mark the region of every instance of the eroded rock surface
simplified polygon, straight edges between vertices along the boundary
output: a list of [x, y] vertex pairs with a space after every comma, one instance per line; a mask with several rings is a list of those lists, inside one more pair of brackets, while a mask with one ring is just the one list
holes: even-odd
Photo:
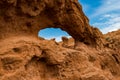
[[[90, 26], [88, 18], [83, 13], [81, 5], [79, 4], [77, 0], [1, 0], [0, 3], [0, 29], [1, 27], [0, 32], [0, 38], [3, 39], [8, 37], [24, 35], [25, 36], [31, 36], [29, 35], [37, 36], [39, 30], [49, 27], [60, 28], [65, 31], [69, 34], [77, 41], [83, 42], [87, 44], [92, 46], [96, 46], [96, 44], [100, 44], [96, 41], [99, 39], [99, 34], [95, 35], [96, 31], [96, 29]], [[102, 45], [102, 40], [101, 43]]]
[[117, 31], [110, 32], [104, 35], [104, 37], [106, 41], [105, 46], [106, 46], [112, 49], [119, 51], [120, 49], [120, 29]]
[[[25, 80], [23, 79], [30, 80], [72, 80], [108, 80], [113, 79], [113, 78], [112, 74], [106, 73], [108, 74], [102, 73], [103, 71], [93, 65], [93, 61], [94, 62], [98, 60], [95, 56], [95, 60], [92, 60], [92, 56], [89, 58], [88, 58], [91, 54], [93, 51], [91, 51], [89, 55], [85, 49], [90, 49], [85, 45], [83, 43], [84, 46], [82, 50], [77, 50], [73, 49], [65, 48], [57, 44], [53, 41], [40, 40], [37, 38], [33, 38], [19, 37], [19, 39], [17, 38], [10, 38], [6, 40], [2, 41], [2, 42], [0, 45], [0, 68], [0, 79], [3, 80]], [[96, 50], [92, 49], [90, 50], [94, 50], [95, 51]], [[97, 52], [95, 52], [96, 54], [97, 56]], [[98, 64], [100, 67], [99, 63]], [[112, 69], [111, 66], [110, 68]], [[4, 43], [4, 47], [3, 45]]]
[[[77, 0], [0, 0], [0, 80], [119, 80], [120, 78], [120, 58], [119, 45], [116, 45], [116, 43], [112, 43], [113, 47], [107, 45], [111, 45], [111, 44], [110, 42], [105, 40], [104, 37], [100, 31], [96, 28], [94, 28], [89, 25], [89, 21], [82, 11], [82, 7], [81, 6], [78, 2]], [[70, 39], [63, 37], [63, 42], [59, 43], [55, 42], [55, 40], [54, 39], [50, 40], [46, 40], [37, 36], [38, 35], [38, 31], [47, 27], [62, 28], [60, 29], [64, 30], [70, 34], [74, 39]], [[119, 43], [120, 38], [118, 37], [114, 37], [115, 41], [117, 38], [117, 43]], [[113, 41], [113, 38], [109, 38], [112, 39]], [[114, 33], [109, 33], [112, 34]], [[119, 32], [118, 35], [119, 37]]]

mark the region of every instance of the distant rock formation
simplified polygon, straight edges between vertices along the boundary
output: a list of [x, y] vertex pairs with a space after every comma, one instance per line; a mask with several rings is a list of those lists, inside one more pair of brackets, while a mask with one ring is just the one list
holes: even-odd
[[120, 29], [117, 31], [110, 32], [104, 35], [105, 41], [106, 39], [105, 46], [115, 50], [119, 52], [120, 52]]

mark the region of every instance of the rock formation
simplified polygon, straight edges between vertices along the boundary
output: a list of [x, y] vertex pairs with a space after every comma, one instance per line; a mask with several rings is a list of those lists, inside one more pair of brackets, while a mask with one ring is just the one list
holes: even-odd
[[[114, 49], [116, 46], [113, 42], [114, 48], [112, 48], [106, 45], [111, 45], [111, 43], [110, 43], [103, 38], [107, 36], [103, 36], [101, 32], [96, 28], [94, 28], [89, 25], [89, 21], [82, 11], [82, 7], [81, 6], [78, 2], [78, 0], [0, 0], [0, 80], [120, 80], [120, 57], [119, 46], [118, 44], [116, 49]], [[64, 37], [63, 39], [64, 41], [60, 43], [56, 43], [54, 39], [50, 40], [46, 40], [42, 38], [38, 37], [38, 31], [48, 27], [59, 28], [69, 33], [74, 39], [70, 40]], [[117, 38], [119, 43], [120, 38]], [[71, 41], [75, 41], [76, 42], [71, 42]]]
[[1, 27], [0, 32], [0, 39], [4, 39], [9, 36], [9, 37], [18, 36], [37, 36], [39, 31], [39, 30], [50, 27], [56, 28], [60, 28], [65, 31], [69, 34], [78, 42], [83, 42], [89, 45], [95, 46], [97, 44], [97, 40], [98, 36], [93, 34], [95, 33], [95, 31], [93, 27], [90, 27], [88, 18], [83, 13], [81, 5], [79, 4], [77, 0], [1, 0], [0, 3], [0, 29]]
[[120, 47], [120, 35], [119, 37], [120, 33], [120, 28], [118, 31], [114, 31], [110, 33], [104, 35], [104, 37], [106, 41], [105, 45], [110, 48], [115, 50], [119, 51]]

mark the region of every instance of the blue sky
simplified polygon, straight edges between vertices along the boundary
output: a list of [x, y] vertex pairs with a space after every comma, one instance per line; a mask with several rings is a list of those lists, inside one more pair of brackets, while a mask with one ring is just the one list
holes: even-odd
[[[101, 33], [105, 33], [120, 29], [120, 0], [79, 0], [79, 1], [83, 8], [83, 10], [86, 15], [89, 19], [90, 21], [90, 25], [95, 26], [93, 27], [97, 27], [103, 32]], [[49, 29], [50, 28], [42, 30], [41, 30], [39, 34], [40, 36], [45, 38], [46, 39], [56, 38], [56, 41], [60, 41], [62, 36], [65, 36], [70, 37], [67, 33], [59, 29], [53, 29], [55, 28]]]
[[78, 1], [82, 4], [84, 13], [85, 13], [90, 20], [90, 24], [95, 27], [97, 27], [103, 32], [101, 33], [105, 33], [113, 31], [120, 29], [120, 0], [80, 0]]
[[61, 41], [61, 37], [64, 36], [68, 37], [69, 38], [70, 37], [68, 33], [64, 31], [63, 31], [59, 28], [48, 28], [41, 30], [39, 33], [40, 36], [46, 39], [49, 39], [56, 38], [56, 41]]

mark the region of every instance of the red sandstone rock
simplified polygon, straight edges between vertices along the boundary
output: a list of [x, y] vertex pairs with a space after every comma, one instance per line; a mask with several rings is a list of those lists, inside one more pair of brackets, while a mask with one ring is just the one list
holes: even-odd
[[[82, 11], [82, 7], [81, 6], [78, 2], [77, 0], [1, 0], [0, 3], [0, 80], [119, 80], [120, 78], [120, 58], [119, 45], [113, 47], [105, 46], [103, 45], [110, 44], [111, 44], [105, 40], [101, 32], [96, 28], [94, 28], [89, 25], [89, 21]], [[38, 31], [47, 27], [62, 28], [60, 29], [64, 30], [70, 34], [74, 39], [75, 40], [71, 39], [63, 38], [63, 42], [61, 42], [61, 43], [66, 46], [61, 46], [60, 43], [56, 43], [53, 38], [53, 40], [46, 40], [42, 38], [38, 38]], [[112, 43], [114, 45], [119, 42], [120, 38], [111, 36], [110, 40], [111, 39], [118, 39], [113, 43]], [[115, 35], [119, 36], [119, 33], [115, 34]], [[109, 34], [113, 34], [115, 33], [111, 33]], [[113, 49], [116, 48], [115, 50]]]
[[89, 25], [89, 21], [87, 17], [83, 13], [81, 5], [79, 4], [77, 0], [49, 0], [51, 1], [47, 0], [1, 0], [0, 3], [0, 29], [1, 27], [0, 32], [0, 39], [4, 39], [8, 37], [19, 36], [36, 36], [38, 35], [38, 31], [45, 28], [52, 27], [56, 28], [60, 28], [65, 31], [69, 34], [77, 41], [83, 42], [89, 45], [96, 46], [97, 42], [98, 35], [102, 34], [100, 33], [97, 35], [95, 35], [96, 32], [94, 28]]

